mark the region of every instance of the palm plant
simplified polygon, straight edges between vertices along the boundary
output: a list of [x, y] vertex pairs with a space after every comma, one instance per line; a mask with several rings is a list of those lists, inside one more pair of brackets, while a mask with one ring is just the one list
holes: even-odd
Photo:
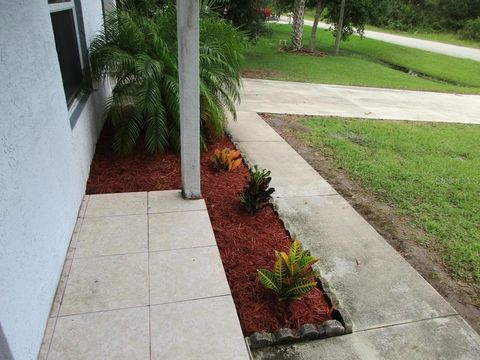
[[[151, 152], [163, 152], [167, 150], [180, 151], [179, 131], [179, 93], [177, 51], [176, 20], [175, 6], [166, 6], [150, 12], [150, 16], [134, 11], [117, 9], [106, 16], [103, 30], [95, 37], [90, 46], [90, 61], [92, 77], [96, 80], [109, 82], [113, 87], [111, 96], [107, 101], [105, 115], [115, 128], [113, 146], [116, 151], [126, 153], [132, 150], [139, 139], [143, 136], [146, 149]], [[209, 139], [223, 134], [226, 118], [225, 110], [230, 111], [235, 118], [235, 103], [239, 101], [241, 52], [243, 44], [243, 35], [231, 25], [222, 20], [213, 12], [202, 11], [200, 28], [200, 104], [202, 145]]]
[[297, 51], [303, 49], [303, 42], [304, 20], [305, 4], [305, 0], [295, 0], [294, 3], [293, 15], [292, 38], [292, 42], [293, 50]]

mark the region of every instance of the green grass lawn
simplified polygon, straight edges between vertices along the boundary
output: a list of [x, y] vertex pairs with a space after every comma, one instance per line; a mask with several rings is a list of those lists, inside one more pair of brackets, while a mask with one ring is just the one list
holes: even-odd
[[376, 40], [365, 38], [360, 38], [356, 36], [343, 44], [343, 50], [362, 54], [373, 59], [377, 59], [398, 65], [404, 66], [439, 78], [445, 79], [469, 86], [476, 87], [480, 87], [480, 62], [472, 60], [456, 58], [412, 48], [404, 47]]
[[375, 31], [382, 32], [409, 37], [440, 42], [454, 45], [477, 48], [480, 48], [480, 42], [472, 40], [468, 40], [461, 38], [458, 34], [454, 33], [442, 32], [430, 32], [418, 30], [419, 31], [403, 31], [388, 29], [381, 28], [373, 26], [366, 26], [366, 29]]
[[[279, 40], [290, 40], [291, 25], [272, 24], [272, 36], [259, 39], [257, 43], [250, 46], [246, 52], [246, 60], [245, 69], [261, 73], [263, 77], [278, 80], [282, 80], [379, 87], [447, 92], [470, 93], [480, 93], [480, 62], [455, 58], [399, 46], [375, 40], [352, 37], [350, 41], [344, 42], [342, 46], [341, 56], [336, 57], [329, 55], [333, 52], [334, 39], [330, 32], [319, 30], [318, 37], [318, 49], [326, 53], [324, 57], [278, 52]], [[389, 62], [462, 84], [461, 86], [434, 81], [428, 79], [412, 76], [384, 65], [380, 61]], [[304, 39], [307, 45], [310, 35], [306, 27]]]
[[380, 199], [393, 206], [398, 214], [410, 217], [413, 224], [426, 232], [425, 244], [439, 251], [452, 273], [462, 280], [480, 285], [480, 148], [478, 140], [480, 136], [480, 126], [470, 125], [400, 122], [331, 118], [306, 118], [302, 121], [311, 131], [298, 134], [303, 140], [330, 156], [357, 181], [371, 191]]

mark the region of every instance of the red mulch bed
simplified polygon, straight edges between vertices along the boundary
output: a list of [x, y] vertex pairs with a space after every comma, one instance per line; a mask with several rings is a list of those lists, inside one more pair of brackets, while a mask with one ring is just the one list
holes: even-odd
[[[215, 172], [210, 165], [210, 157], [215, 148], [235, 147], [226, 137], [210, 145], [208, 151], [201, 154], [201, 165], [202, 193], [205, 199], [225, 270], [237, 309], [244, 334], [248, 335], [257, 331], [271, 332], [284, 327], [297, 328], [306, 323], [321, 323], [331, 318], [332, 309], [321, 289], [316, 289], [300, 301], [280, 302], [259, 284], [256, 273], [257, 268], [272, 268], [275, 250], [287, 251], [292, 240], [271, 206], [266, 207], [254, 216], [245, 213], [240, 206], [237, 196], [248, 182], [248, 169], [244, 165], [233, 172]], [[105, 129], [102, 133], [92, 165], [87, 187], [87, 194], [163, 190], [181, 188], [180, 170], [180, 160], [177, 154], [155, 155], [145, 154], [140, 147], [131, 155], [123, 156], [115, 155], [111, 149], [111, 130]]]

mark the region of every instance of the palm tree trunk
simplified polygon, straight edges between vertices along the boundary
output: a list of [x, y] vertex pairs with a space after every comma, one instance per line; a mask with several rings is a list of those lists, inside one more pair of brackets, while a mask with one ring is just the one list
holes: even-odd
[[303, 34], [304, 18], [305, 4], [305, 0], [295, 0], [294, 6], [293, 21], [293, 25], [292, 44], [294, 50], [298, 50], [302, 49], [303, 45]]
[[326, 4], [324, 0], [318, 0], [317, 4], [316, 9], [313, 26], [312, 28], [310, 41], [309, 48], [311, 52], [315, 51], [316, 45], [316, 38], [318, 25], [320, 16], [325, 8]]
[[345, 0], [342, 0], [341, 4], [340, 15], [339, 20], [337, 24], [337, 33], [335, 47], [335, 55], [339, 55], [340, 45], [341, 40], [343, 31], [344, 11], [345, 9]]

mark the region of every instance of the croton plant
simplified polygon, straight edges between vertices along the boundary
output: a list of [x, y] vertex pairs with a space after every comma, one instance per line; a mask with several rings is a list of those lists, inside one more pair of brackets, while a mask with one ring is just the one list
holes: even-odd
[[240, 151], [236, 150], [232, 150], [228, 148], [225, 148], [221, 150], [217, 148], [211, 158], [213, 168], [217, 171], [232, 171], [236, 169], [241, 166], [242, 162]]
[[276, 258], [272, 271], [265, 269], [258, 269], [257, 271], [259, 280], [264, 287], [275, 292], [280, 301], [291, 299], [300, 299], [316, 287], [318, 274], [311, 266], [319, 260], [311, 255], [310, 251], [304, 250], [300, 241], [295, 240], [292, 244], [288, 254], [285, 252], [275, 252]]
[[250, 178], [248, 184], [240, 195], [240, 201], [246, 211], [252, 214], [256, 213], [264, 206], [268, 204], [275, 189], [270, 187], [269, 186], [271, 179], [271, 172], [265, 169], [259, 170], [257, 164], [249, 171]]

